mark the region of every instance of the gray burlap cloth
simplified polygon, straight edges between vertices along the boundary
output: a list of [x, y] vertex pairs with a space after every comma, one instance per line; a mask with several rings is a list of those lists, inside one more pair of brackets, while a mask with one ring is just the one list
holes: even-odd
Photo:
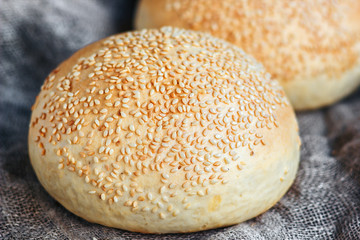
[[76, 50], [89, 43], [112, 34], [131, 29], [133, 12], [135, 5], [135, 1], [57, 0], [0, 0], [0, 62], [0, 239], [185, 239], [360, 239], [360, 94], [359, 90], [346, 99], [330, 107], [315, 111], [297, 113], [302, 137], [301, 163], [295, 183], [285, 196], [269, 211], [256, 218], [235, 226], [189, 234], [147, 235], [120, 230], [89, 223], [70, 213], [48, 195], [38, 182], [29, 162], [27, 150], [27, 136], [30, 113], [30, 108], [47, 74]]

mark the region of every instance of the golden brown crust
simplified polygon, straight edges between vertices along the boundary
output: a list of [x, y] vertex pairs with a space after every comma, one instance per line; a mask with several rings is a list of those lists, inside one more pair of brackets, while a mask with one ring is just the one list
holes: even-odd
[[[336, 79], [341, 82], [345, 73], [360, 67], [360, 54], [354, 46], [360, 42], [360, 29], [359, 25], [360, 19], [360, 5], [358, 0], [332, 1], [272, 1], [268, 0], [246, 1], [226, 0], [222, 1], [212, 0], [142, 0], [139, 5], [136, 22], [137, 29], [159, 27], [168, 25], [195, 30], [205, 31], [234, 43], [259, 60], [272, 75], [276, 79], [282, 84], [297, 80], [302, 81], [310, 85], [324, 75], [329, 78]], [[339, 97], [331, 100], [318, 98], [308, 105], [309, 101], [301, 102], [293, 102], [296, 109], [303, 109], [323, 106], [338, 99]], [[291, 100], [296, 98], [297, 88], [287, 88], [287, 93]], [[356, 87], [360, 82], [360, 76], [356, 75], [351, 80]], [[330, 98], [335, 88], [324, 94], [324, 98]], [[304, 91], [302, 100], [314, 97]], [[346, 91], [341, 96], [346, 95], [350, 91]]]
[[294, 112], [288, 103], [281, 87], [266, 74], [261, 66], [235, 46], [206, 34], [170, 28], [121, 34], [110, 37], [88, 46], [73, 55], [49, 75], [45, 82], [33, 108], [29, 134], [29, 152], [32, 164], [40, 182], [51, 195], [69, 210], [89, 221], [133, 231], [158, 233], [173, 232], [189, 232], [230, 225], [246, 220], [259, 214], [274, 205], [290, 186], [295, 176], [299, 159], [299, 136]]

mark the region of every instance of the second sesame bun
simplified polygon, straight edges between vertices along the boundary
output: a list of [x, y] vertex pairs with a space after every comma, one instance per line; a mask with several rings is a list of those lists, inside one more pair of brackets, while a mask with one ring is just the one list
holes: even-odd
[[116, 35], [87, 46], [64, 62], [48, 76], [34, 104], [29, 131], [29, 153], [32, 165], [39, 180], [52, 197], [73, 213], [89, 221], [126, 230], [147, 233], [192, 232], [236, 224], [259, 215], [271, 207], [282, 197], [292, 184], [298, 167], [300, 141], [294, 112], [277, 82], [271, 80], [261, 65], [235, 46], [206, 34], [192, 31], [168, 28], [157, 30], [147, 30]]
[[161, 27], [167, 25], [208, 32], [237, 45], [253, 56], [264, 65], [267, 71], [271, 73], [273, 78], [279, 80], [295, 109], [300, 110], [313, 109], [331, 104], [346, 96], [356, 89], [360, 82], [360, 0], [326, 1], [315, 0], [285, 1], [261, 0], [257, 1], [227, 0], [220, 1], [216, 0], [141, 0], [138, 7], [136, 18], [136, 29]]

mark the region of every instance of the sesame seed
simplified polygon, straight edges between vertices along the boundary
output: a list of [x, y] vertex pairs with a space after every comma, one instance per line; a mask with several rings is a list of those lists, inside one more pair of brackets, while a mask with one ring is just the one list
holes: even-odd
[[105, 200], [106, 199], [106, 195], [103, 193], [100, 195], [101, 199], [101, 200]]
[[126, 80], [130, 82], [133, 82], [135, 80], [131, 77], [129, 76], [125, 78], [127, 79]]

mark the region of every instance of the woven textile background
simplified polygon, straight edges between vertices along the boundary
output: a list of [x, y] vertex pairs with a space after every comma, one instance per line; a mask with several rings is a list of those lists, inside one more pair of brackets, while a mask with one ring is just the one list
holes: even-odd
[[0, 239], [194, 239], [360, 239], [360, 94], [359, 90], [346, 99], [330, 107], [315, 111], [297, 113], [302, 138], [301, 161], [299, 171], [294, 184], [285, 196], [269, 211], [256, 218], [236, 226], [189, 234], [148, 235], [133, 233], [89, 223], [70, 213], [48, 195], [38, 182], [30, 164], [27, 149], [27, 136], [30, 113], [30, 108], [47, 74], [75, 51], [85, 45], [109, 35], [131, 29], [133, 13], [136, 2], [131, 0], [98, 1], [94, 0], [0, 0]]

